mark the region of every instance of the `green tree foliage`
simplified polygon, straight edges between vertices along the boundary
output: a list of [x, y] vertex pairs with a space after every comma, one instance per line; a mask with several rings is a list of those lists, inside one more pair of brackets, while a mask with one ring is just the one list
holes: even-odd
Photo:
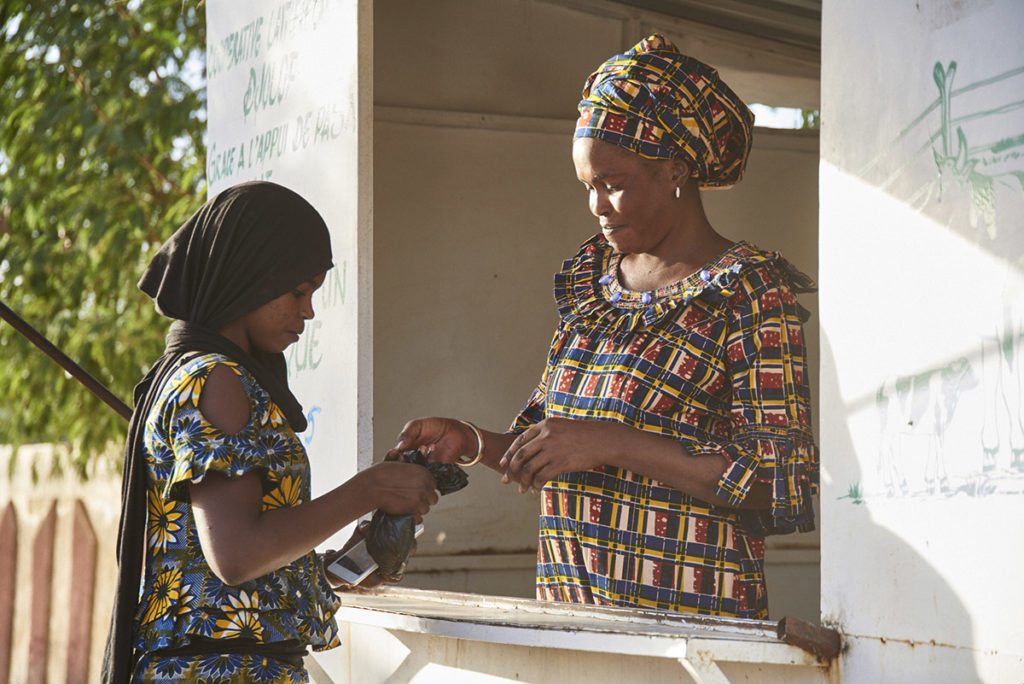
[[820, 110], [814, 109], [801, 109], [801, 123], [800, 128], [805, 129], [820, 129], [821, 123]]
[[[87, 1], [49, 0], [34, 2], [0, 2], [0, 294], [0, 298], [130, 405], [132, 387], [161, 351], [167, 325], [135, 283], [157, 247], [199, 204], [206, 193], [201, 152], [205, 120], [205, 85], [203, 75], [205, 20], [202, 5], [178, 0]], [[81, 446], [78, 467], [125, 436], [126, 423], [7, 325], [0, 322], [0, 443], [63, 442]]]

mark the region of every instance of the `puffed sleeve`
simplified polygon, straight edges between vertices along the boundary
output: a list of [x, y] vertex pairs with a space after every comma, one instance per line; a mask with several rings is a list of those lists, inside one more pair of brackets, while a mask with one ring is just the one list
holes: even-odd
[[569, 334], [561, 324], [555, 331], [549, 350], [546, 364], [540, 380], [519, 413], [512, 422], [508, 432], [516, 434], [523, 432], [546, 417], [546, 400], [548, 385], [548, 380], [560, 356], [561, 351], [565, 345]]
[[237, 364], [225, 358], [206, 358], [202, 363], [189, 365], [176, 374], [167, 401], [172, 402], [168, 417], [169, 423], [167, 433], [174, 456], [173, 471], [162, 492], [164, 499], [188, 501], [187, 482], [198, 483], [210, 472], [218, 472], [230, 478], [238, 477], [257, 470], [263, 478], [267, 475], [267, 466], [257, 430], [260, 424], [252, 395], [253, 388], [243, 381], [250, 404], [250, 419], [239, 432], [232, 434], [225, 433], [207, 421], [198, 407], [208, 374], [218, 365], [225, 365], [242, 378], [244, 374]]
[[818, 451], [812, 434], [809, 384], [802, 321], [805, 313], [782, 275], [769, 265], [745, 271], [741, 278], [742, 286], [730, 300], [731, 320], [726, 346], [728, 374], [732, 387], [732, 435], [727, 443], [715, 446], [705, 445], [698, 453], [716, 452], [729, 463], [717, 485], [717, 494], [736, 506], [743, 501], [754, 482], [768, 483], [771, 488], [771, 510], [739, 510], [744, 528], [756, 535], [782, 534], [814, 530], [814, 514], [811, 497], [818, 487]]

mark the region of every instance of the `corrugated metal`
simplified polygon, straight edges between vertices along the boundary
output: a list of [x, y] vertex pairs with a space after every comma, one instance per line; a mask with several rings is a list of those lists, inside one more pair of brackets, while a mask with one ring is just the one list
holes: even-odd
[[659, 13], [776, 41], [820, 52], [822, 1], [816, 0], [617, 0], [620, 4], [632, 6]]

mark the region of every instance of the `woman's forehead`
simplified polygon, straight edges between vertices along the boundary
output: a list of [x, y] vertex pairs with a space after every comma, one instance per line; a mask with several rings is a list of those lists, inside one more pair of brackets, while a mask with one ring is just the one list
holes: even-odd
[[646, 169], [647, 165], [656, 163], [651, 160], [647, 160], [628, 150], [608, 142], [592, 138], [579, 138], [573, 141], [572, 152], [572, 158], [578, 174], [584, 174], [590, 178], [597, 179], [607, 176], [634, 173]]

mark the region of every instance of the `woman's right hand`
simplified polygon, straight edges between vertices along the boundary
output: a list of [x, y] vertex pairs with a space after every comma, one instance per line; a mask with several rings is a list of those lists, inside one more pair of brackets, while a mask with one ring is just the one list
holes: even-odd
[[434, 477], [428, 470], [420, 465], [389, 461], [384, 461], [362, 471], [355, 476], [368, 493], [374, 510], [379, 509], [390, 515], [413, 515], [417, 521], [429, 512], [431, 506], [437, 503], [439, 498]]
[[387, 459], [395, 459], [401, 452], [411, 449], [420, 449], [432, 462], [453, 463], [462, 455], [474, 455], [477, 451], [477, 443], [475, 434], [467, 425], [458, 420], [438, 417], [430, 417], [412, 420], [405, 425], [400, 434], [396, 446], [387, 453]]

